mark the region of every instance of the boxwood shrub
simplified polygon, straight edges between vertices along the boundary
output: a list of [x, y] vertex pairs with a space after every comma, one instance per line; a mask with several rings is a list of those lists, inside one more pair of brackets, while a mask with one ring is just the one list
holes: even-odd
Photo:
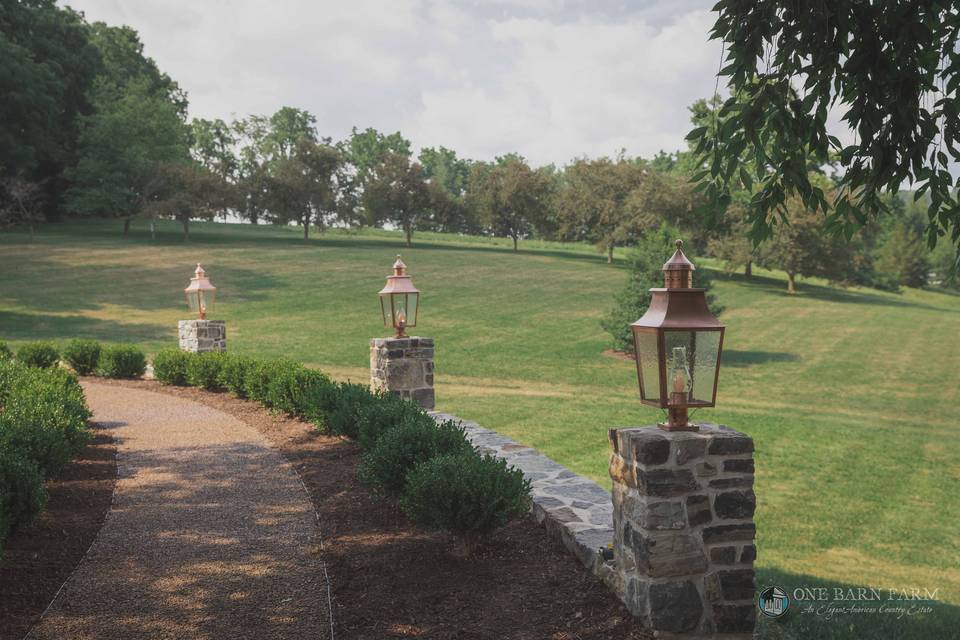
[[82, 339], [75, 339], [67, 344], [63, 351], [63, 358], [73, 369], [78, 375], [90, 375], [96, 370], [101, 352], [101, 347], [100, 343], [94, 340]]
[[134, 345], [111, 345], [102, 349], [97, 370], [98, 375], [109, 378], [140, 378], [146, 370], [146, 359], [143, 351]]
[[0, 552], [2, 552], [2, 543], [6, 536], [19, 526], [28, 525], [43, 508], [47, 496], [43, 483], [43, 478], [36, 464], [24, 456], [12, 451], [0, 451]]
[[168, 348], [157, 352], [152, 361], [154, 377], [163, 384], [182, 386], [187, 384], [187, 367], [192, 355], [177, 348]]
[[56, 347], [51, 342], [38, 342], [27, 342], [18, 349], [16, 354], [17, 360], [27, 365], [42, 368], [50, 368], [57, 364], [59, 360], [59, 354]]
[[220, 386], [229, 391], [239, 398], [247, 398], [246, 383], [247, 371], [256, 363], [253, 359], [248, 357], [231, 354], [225, 354], [222, 361], [220, 371]]
[[507, 465], [505, 461], [489, 455], [481, 456], [475, 452], [437, 456], [418, 465], [407, 476], [405, 490], [400, 502], [401, 508], [416, 525], [429, 529], [448, 531], [457, 537], [459, 553], [469, 556], [477, 544], [487, 538], [496, 530], [511, 520], [525, 515], [530, 507], [530, 484], [521, 471]]
[[0, 361], [0, 401], [2, 405], [0, 412], [0, 451], [13, 452], [31, 460], [45, 476], [55, 475], [88, 441], [87, 421], [91, 414], [86, 404], [82, 389], [74, 376], [63, 369], [36, 369], [11, 361]]
[[190, 355], [186, 361], [186, 379], [188, 384], [210, 391], [220, 390], [220, 376], [224, 355], [220, 352], [212, 351]]
[[365, 449], [371, 449], [382, 434], [393, 427], [418, 416], [427, 416], [422, 408], [411, 401], [403, 400], [391, 393], [376, 394], [377, 401], [367, 404], [361, 411], [357, 438], [361, 446]]
[[359, 472], [360, 480], [373, 486], [377, 491], [395, 497], [400, 495], [404, 489], [408, 473], [418, 465], [439, 455], [469, 453], [473, 451], [463, 429], [455, 421], [447, 421], [437, 424], [426, 414], [410, 417], [382, 434], [373, 447], [362, 456]]
[[360, 423], [364, 414], [369, 406], [381, 401], [380, 395], [371, 393], [368, 386], [354, 383], [346, 382], [339, 385], [325, 416], [325, 423], [317, 427], [335, 435], [343, 435], [354, 439], [358, 438]]
[[0, 341], [0, 359], [8, 359], [13, 357], [13, 353], [8, 346], [5, 341]]
[[298, 363], [282, 362], [277, 364], [272, 378], [268, 386], [268, 394], [269, 404], [276, 409], [312, 422], [324, 424], [326, 410], [333, 400], [338, 388], [327, 375], [317, 370], [309, 369]]

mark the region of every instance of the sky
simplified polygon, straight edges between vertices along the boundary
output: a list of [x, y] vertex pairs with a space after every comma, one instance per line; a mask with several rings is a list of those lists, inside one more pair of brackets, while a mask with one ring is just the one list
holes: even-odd
[[565, 164], [577, 157], [613, 156], [622, 148], [630, 155], [652, 156], [658, 151], [685, 148], [684, 137], [690, 129], [688, 107], [694, 100], [713, 94], [722, 44], [708, 40], [712, 2], [687, 0], [584, 1], [574, 0], [492, 0], [468, 2], [421, 0], [68, 0], [63, 3], [83, 12], [90, 21], [130, 25], [140, 33], [147, 54], [189, 93], [191, 117], [224, 118], [271, 113], [283, 105], [306, 109], [316, 116], [319, 135], [343, 140], [353, 127], [372, 127], [387, 133], [399, 130], [418, 148], [443, 145], [470, 159], [484, 160], [515, 151], [535, 164]]

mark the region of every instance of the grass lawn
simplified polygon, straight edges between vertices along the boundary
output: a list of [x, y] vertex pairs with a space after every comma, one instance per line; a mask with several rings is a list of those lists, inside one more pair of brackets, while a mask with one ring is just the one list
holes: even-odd
[[[182, 292], [197, 261], [204, 263], [222, 302], [211, 316], [227, 320], [230, 350], [258, 356], [286, 355], [321, 367], [340, 379], [367, 380], [370, 337], [384, 335], [376, 294], [399, 251], [423, 296], [418, 333], [437, 339], [437, 408], [469, 418], [533, 446], [562, 463], [607, 485], [607, 428], [650, 423], [660, 414], [639, 405], [633, 363], [602, 354], [609, 344], [598, 323], [627, 276], [622, 264], [608, 265], [588, 246], [525, 242], [515, 254], [507, 241], [417, 233], [414, 247], [406, 249], [399, 234], [381, 231], [358, 233], [331, 232], [304, 242], [298, 229], [212, 224], [192, 224], [190, 242], [182, 242], [176, 225], [160, 223], [157, 241], [151, 241], [145, 223], [135, 223], [128, 239], [121, 238], [119, 221], [45, 225], [31, 245], [27, 233], [0, 234], [0, 338], [13, 344], [38, 338], [62, 342], [72, 337], [138, 342], [151, 352], [176, 342], [176, 320], [188, 317]], [[944, 638], [960, 627], [960, 446], [957, 441], [960, 395], [960, 296], [909, 289], [897, 295], [865, 289], [836, 289], [818, 281], [802, 281], [799, 295], [787, 295], [783, 274], [760, 271], [752, 278], [718, 275], [716, 287], [728, 327], [717, 408], [696, 415], [749, 433], [757, 443], [758, 586], [855, 586], [940, 588], [932, 615], [847, 615], [830, 621], [810, 615], [793, 615], [784, 623], [760, 625], [764, 636], [774, 638]]]

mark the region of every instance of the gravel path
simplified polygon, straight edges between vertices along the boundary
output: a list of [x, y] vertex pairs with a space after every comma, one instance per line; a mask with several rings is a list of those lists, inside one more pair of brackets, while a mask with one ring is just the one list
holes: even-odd
[[227, 414], [186, 399], [123, 387], [83, 383], [95, 420], [106, 424], [118, 445], [118, 479], [112, 506], [102, 530], [83, 561], [28, 638], [65, 640], [150, 638], [189, 639], [328, 639], [331, 629], [316, 513], [296, 473], [256, 430]]

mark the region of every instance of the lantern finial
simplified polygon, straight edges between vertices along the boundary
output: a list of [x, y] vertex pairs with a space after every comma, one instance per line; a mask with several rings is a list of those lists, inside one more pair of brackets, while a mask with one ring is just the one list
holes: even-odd
[[400, 254], [397, 254], [397, 258], [393, 266], [394, 271], [394, 275], [399, 276], [405, 275], [406, 269], [406, 265], [401, 259]]
[[670, 288], [679, 289], [692, 288], [692, 272], [696, 267], [688, 260], [682, 250], [683, 241], [678, 238], [675, 242], [676, 250], [669, 260], [663, 266], [663, 270], [665, 274], [665, 287]]

